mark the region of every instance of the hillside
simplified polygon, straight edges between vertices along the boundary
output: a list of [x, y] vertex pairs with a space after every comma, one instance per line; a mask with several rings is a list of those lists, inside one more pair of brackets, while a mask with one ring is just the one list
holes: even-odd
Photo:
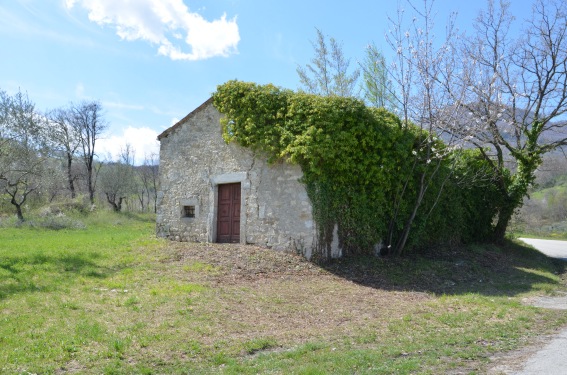
[[530, 194], [529, 198], [525, 199], [523, 207], [518, 211], [513, 224], [512, 231], [516, 231], [535, 236], [567, 239], [567, 173], [553, 173], [549, 174], [541, 173], [538, 179], [538, 184]]

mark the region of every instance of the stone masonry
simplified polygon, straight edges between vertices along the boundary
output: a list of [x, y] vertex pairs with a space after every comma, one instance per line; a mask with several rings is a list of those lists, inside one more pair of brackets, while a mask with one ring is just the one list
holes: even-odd
[[[206, 242], [216, 242], [218, 184], [241, 182], [240, 239], [240, 243], [258, 245], [279, 250], [290, 250], [300, 252], [309, 257], [316, 238], [316, 229], [313, 221], [311, 204], [303, 185], [298, 181], [302, 175], [300, 167], [283, 163], [267, 165], [266, 158], [236, 144], [226, 144], [221, 136], [220, 114], [209, 99], [179, 122], [159, 135], [160, 146], [160, 168], [161, 190], [158, 194], [157, 235], [177, 241]], [[184, 209], [188, 206], [194, 209], [194, 217], [184, 217]]]

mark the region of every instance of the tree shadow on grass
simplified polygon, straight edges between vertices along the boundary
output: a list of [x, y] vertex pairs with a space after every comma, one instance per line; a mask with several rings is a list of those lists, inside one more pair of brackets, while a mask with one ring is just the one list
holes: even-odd
[[488, 245], [472, 245], [460, 248], [437, 251], [430, 251], [399, 258], [385, 258], [371, 257], [344, 259], [338, 259], [321, 267], [334, 274], [363, 286], [386, 290], [405, 291], [415, 291], [439, 294], [455, 295], [472, 293], [490, 296], [512, 296], [538, 289], [544, 292], [561, 282], [557, 278], [550, 275], [562, 275], [566, 272], [567, 262], [550, 258], [531, 248], [509, 241], [502, 246]]
[[80, 277], [101, 279], [106, 278], [120, 270], [119, 269], [104, 267], [96, 263], [96, 259], [100, 257], [94, 253], [84, 254], [65, 254], [57, 256], [51, 256], [38, 253], [23, 255], [0, 259], [0, 300], [19, 293], [36, 292], [51, 292], [76, 281]]

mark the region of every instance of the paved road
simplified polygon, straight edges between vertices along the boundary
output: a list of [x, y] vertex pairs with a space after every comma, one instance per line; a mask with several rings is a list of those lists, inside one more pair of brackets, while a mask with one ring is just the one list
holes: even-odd
[[[538, 375], [542, 374], [551, 375], [563, 375], [567, 374], [567, 355], [565, 355], [567, 344], [567, 330], [564, 330], [557, 335], [543, 348], [528, 360], [523, 368], [520, 372], [516, 372], [515, 375]], [[550, 257], [567, 260], [567, 241], [545, 240], [519, 238], [524, 242], [532, 246]], [[555, 302], [555, 306], [541, 306], [551, 308], [565, 308], [565, 297]]]
[[[522, 241], [532, 246], [541, 252], [545, 254], [550, 257], [567, 260], [567, 241], [549, 240], [534, 239], [522, 238], [518, 238]], [[566, 371], [567, 374], [567, 368]]]
[[513, 375], [563, 375], [567, 374], [567, 355], [564, 354], [567, 346], [567, 330], [564, 330], [559, 334], [546, 346], [539, 351], [527, 361], [524, 367], [520, 372], [517, 372]]

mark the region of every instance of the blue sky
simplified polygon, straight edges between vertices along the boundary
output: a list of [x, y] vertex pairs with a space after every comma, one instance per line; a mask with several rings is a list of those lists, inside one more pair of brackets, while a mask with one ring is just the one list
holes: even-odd
[[[14, 94], [18, 89], [27, 92], [39, 110], [43, 111], [83, 100], [100, 100], [110, 127], [99, 147], [99, 156], [114, 155], [128, 142], [134, 147], [138, 161], [147, 153], [158, 150], [157, 135], [205, 101], [218, 85], [232, 79], [272, 84], [292, 89], [298, 89], [297, 65], [306, 65], [314, 55], [310, 41], [315, 40], [315, 27], [343, 43], [344, 54], [351, 59], [351, 67], [364, 58], [364, 47], [373, 41], [389, 55], [384, 36], [388, 29], [388, 15], [394, 16], [398, 5], [397, 1], [246, 0], [11, 0], [0, 2], [0, 89]], [[457, 23], [460, 29], [466, 30], [485, 2], [481, 1], [436, 0], [437, 24], [443, 26], [450, 10], [458, 12]], [[532, 2], [527, 0], [512, 0], [512, 9], [519, 19], [525, 16]]]

